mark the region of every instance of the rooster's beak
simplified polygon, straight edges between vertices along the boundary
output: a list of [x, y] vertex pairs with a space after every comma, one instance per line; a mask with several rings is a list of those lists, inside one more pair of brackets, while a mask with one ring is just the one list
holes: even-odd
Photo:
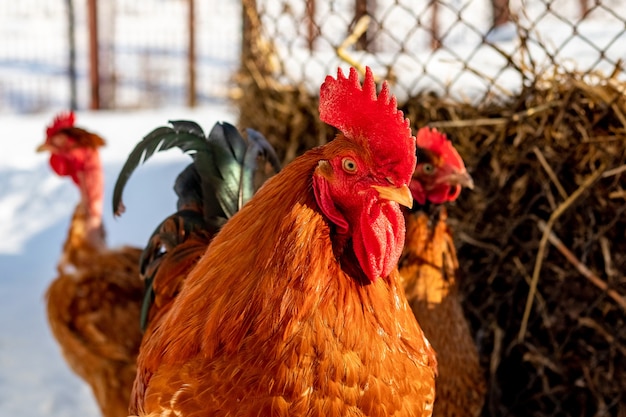
[[437, 183], [443, 183], [451, 185], [460, 185], [465, 188], [472, 189], [474, 188], [474, 183], [472, 178], [469, 173], [465, 169], [461, 172], [455, 170], [455, 171], [451, 172], [447, 175], [441, 176]]
[[36, 152], [38, 152], [51, 151], [52, 149], [47, 143], [43, 143], [36, 148]]
[[413, 204], [413, 200], [412, 195], [407, 185], [404, 185], [400, 187], [382, 186], [372, 185], [372, 189], [373, 188], [378, 191], [380, 197], [387, 200], [396, 202], [406, 207], [411, 208]]

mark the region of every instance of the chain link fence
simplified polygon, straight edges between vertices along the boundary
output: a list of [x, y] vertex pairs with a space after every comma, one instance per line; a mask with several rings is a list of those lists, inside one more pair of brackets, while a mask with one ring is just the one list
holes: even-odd
[[[626, 4], [618, 0], [520, 0], [507, 2], [502, 0], [337, 0], [326, 2], [310, 0], [244, 0], [246, 36], [250, 42], [244, 42], [244, 58], [284, 85], [303, 85], [315, 93], [323, 76], [336, 70], [336, 66], [370, 65], [379, 77], [391, 81], [393, 91], [401, 103], [419, 92], [430, 91], [440, 95], [478, 103], [492, 98], [514, 94], [538, 72], [550, 70], [556, 64], [595, 76], [600, 72], [608, 75], [615, 71], [622, 77], [621, 60], [626, 54]], [[154, 107], [162, 105], [183, 105], [189, 102], [189, 0], [116, 0], [97, 4], [100, 41], [100, 75], [102, 108]], [[0, 31], [5, 39], [11, 39], [0, 51], [0, 109], [22, 112], [69, 106], [72, 80], [69, 67], [70, 34], [69, 7], [73, 6], [75, 19], [77, 107], [86, 109], [90, 102], [87, 2], [71, 0], [25, 0], [18, 2], [3, 2], [0, 6]], [[217, 3], [196, 1], [193, 17], [196, 36], [195, 84], [193, 91], [199, 103], [225, 97], [231, 89], [231, 74], [237, 69], [241, 40], [241, 3], [231, 0]]]
[[338, 0], [323, 2], [312, 0], [244, 0], [249, 20], [250, 39], [258, 45], [249, 51], [248, 58], [283, 84], [292, 85], [305, 84], [310, 91], [315, 91], [326, 73], [334, 73], [337, 67], [370, 66], [379, 77], [391, 81], [393, 92], [401, 103], [421, 92], [427, 91], [459, 100], [472, 100], [475, 104], [497, 96], [515, 94], [532, 77], [557, 65], [588, 74], [619, 72], [622, 77], [621, 59], [626, 55], [626, 4], [618, 0], [523, 0], [519, 1], [485, 0]]

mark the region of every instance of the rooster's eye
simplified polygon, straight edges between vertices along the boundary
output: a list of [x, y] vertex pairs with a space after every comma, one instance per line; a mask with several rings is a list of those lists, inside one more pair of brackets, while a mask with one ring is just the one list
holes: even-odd
[[55, 147], [59, 148], [63, 147], [66, 141], [66, 137], [63, 135], [56, 134], [58, 135], [55, 135], [49, 140], [51, 145]]
[[431, 164], [427, 163], [423, 165], [423, 172], [427, 174], [432, 174], [434, 171], [434, 166]]
[[342, 166], [344, 170], [348, 173], [355, 173], [357, 169], [357, 165], [355, 161], [353, 159], [349, 158], [344, 158], [342, 161]]

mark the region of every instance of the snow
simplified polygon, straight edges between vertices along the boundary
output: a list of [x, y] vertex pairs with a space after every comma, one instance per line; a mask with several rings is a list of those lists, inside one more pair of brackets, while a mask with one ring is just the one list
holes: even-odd
[[[20, 0], [17, 16], [6, 13], [7, 1], [0, 6], [0, 37], [13, 41], [0, 43], [0, 120], [6, 133], [0, 144], [0, 416], [43, 417], [83, 416], [94, 417], [99, 415], [89, 387], [70, 371], [48, 329], [44, 311], [44, 293], [52, 279], [78, 193], [69, 180], [56, 177], [51, 172], [45, 155], [33, 152], [44, 137], [44, 128], [69, 101], [64, 72], [63, 8], [55, 7], [47, 0]], [[206, 67], [200, 74], [199, 85], [211, 85], [201, 107], [193, 110], [182, 108], [182, 93], [174, 85], [183, 85], [183, 69], [172, 67], [167, 54], [180, 53], [184, 30], [170, 15], [180, 15], [183, 2], [119, 0], [120, 27], [142, 33], [149, 39], [161, 30], [175, 42], [160, 58], [150, 62], [130, 61], [130, 55], [124, 58], [128, 65], [119, 99], [127, 110], [93, 112], [77, 111], [77, 124], [101, 134], [108, 142], [102, 153], [106, 180], [105, 203], [110, 204], [112, 188], [117, 175], [130, 150], [148, 132], [172, 119], [195, 119], [207, 132], [218, 119], [236, 123], [238, 114], [224, 99], [231, 70], [236, 63], [239, 41], [239, 1], [220, 2], [218, 11], [199, 10], [212, 31], [201, 34], [199, 59]], [[172, 187], [175, 177], [189, 161], [177, 149], [156, 156], [134, 173], [124, 194], [127, 211], [121, 218], [113, 219], [110, 206], [106, 205], [104, 222], [111, 247], [126, 244], [143, 246], [156, 224], [173, 211], [176, 202]], [[399, 85], [411, 89], [421, 88], [426, 82], [440, 90], [447, 82], [454, 86], [457, 96], [476, 96], [485, 86], [484, 78], [468, 74], [458, 77], [459, 59], [477, 39], [474, 31], [461, 27], [452, 31], [447, 41], [455, 53], [441, 51], [418, 62], [405, 55], [397, 56], [389, 47], [375, 57], [355, 54], [360, 62], [371, 65], [376, 73], [383, 73], [383, 64], [394, 62]], [[335, 17], [327, 18], [328, 8], [321, 2], [317, 13], [331, 42], [320, 46], [314, 56], [302, 48], [288, 48], [287, 44], [301, 28], [286, 21], [268, 30], [276, 32], [278, 41], [275, 46], [283, 57], [290, 76], [297, 80], [304, 76], [310, 89], [316, 91], [325, 76], [340, 65], [347, 72], [347, 65], [336, 58], [331, 46], [340, 44], [346, 35], [340, 31], [351, 19], [347, 0], [335, 3]], [[547, 16], [536, 26], [530, 53], [537, 62], [545, 61], [545, 54], [536, 44], [541, 41], [554, 51], [561, 51], [563, 61], [582, 69], [595, 66], [599, 54], [586, 40], [565, 41], [572, 30], [570, 23]], [[598, 45], [608, 47], [607, 55], [614, 58], [626, 57], [626, 41], [623, 33], [626, 7], [621, 0], [603, 0], [618, 13], [619, 19], [601, 7], [579, 26], [580, 33]], [[154, 110], [129, 110], [153, 87], [138, 84], [138, 71], [167, 71], [172, 80], [169, 107]], [[480, 49], [472, 58], [472, 65], [487, 75], [494, 75], [503, 90], [514, 90], [520, 86], [519, 74], [513, 71], [497, 73], [497, 64], [504, 59], [489, 49]], [[546, 13], [540, 0], [511, 1], [512, 9], [527, 23]], [[32, 110], [29, 99], [38, 92], [23, 84], [24, 75], [32, 75], [38, 87], [45, 86], [51, 97], [40, 103], [47, 111], [26, 115], [19, 113]], [[475, 23], [479, 33], [485, 32], [485, 0], [476, 0], [463, 9], [464, 17]], [[519, 44], [512, 26], [488, 35], [505, 51], [511, 51]], [[79, 59], [79, 109], [87, 108], [86, 63]], [[575, 21], [577, 1], [553, 0], [551, 6]], [[398, 37], [407, 25], [401, 10], [386, 17]], [[121, 56], [136, 47], [130, 38], [113, 39]], [[148, 17], [139, 5], [151, 5], [157, 20], [141, 20], [138, 15]], [[279, 13], [285, 2], [263, 1], [272, 13]], [[415, 49], [421, 51], [426, 38], [424, 32], [415, 34]], [[449, 7], [461, 8], [468, 0], [448, 0]], [[299, 73], [300, 61], [312, 59], [304, 74]], [[36, 49], [44, 39], [49, 53]], [[78, 38], [78, 47], [85, 48], [85, 38]], [[16, 108], [7, 103], [16, 97], [19, 104]], [[17, 58], [10, 53], [15, 47], [21, 51]], [[397, 5], [413, 4], [408, 0], [393, 2]], [[303, 15], [303, 8], [295, 7], [293, 12]], [[437, 75], [443, 83], [433, 82], [432, 75]], [[380, 0], [379, 8], [392, 2]], [[78, 8], [84, 7], [84, 2], [75, 2]], [[28, 26], [20, 19], [28, 17]]]

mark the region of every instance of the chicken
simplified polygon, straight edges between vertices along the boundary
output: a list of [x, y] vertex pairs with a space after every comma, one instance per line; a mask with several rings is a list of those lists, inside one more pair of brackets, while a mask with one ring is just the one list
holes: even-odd
[[481, 413], [486, 391], [486, 385], [477, 350], [460, 302], [458, 291], [458, 263], [452, 235], [446, 223], [447, 213], [441, 204], [457, 199], [462, 186], [473, 188], [473, 182], [460, 156], [446, 137], [435, 129], [421, 128], [417, 135], [417, 164], [410, 186], [416, 205], [405, 217], [407, 233], [404, 250], [400, 262], [400, 270], [407, 299], [426, 336], [437, 353], [438, 371], [436, 382], [436, 398], [433, 416], [477, 416]]
[[46, 294], [47, 316], [51, 330], [61, 348], [62, 354], [73, 371], [90, 385], [103, 416], [108, 417], [127, 416], [129, 398], [136, 371], [136, 358], [142, 334], [138, 325], [143, 289], [139, 276], [138, 263], [141, 249], [126, 247], [107, 249], [102, 221], [103, 188], [104, 178], [98, 150], [105, 142], [100, 136], [75, 126], [74, 113], [61, 113], [48, 128], [45, 142], [36, 150], [51, 152], [50, 165], [57, 175], [70, 177], [80, 190], [80, 200], [74, 213], [58, 267], [58, 276], [50, 285]]
[[148, 160], [156, 150], [166, 150], [175, 146], [186, 152], [192, 153], [194, 162], [185, 168], [175, 181], [174, 189], [178, 197], [177, 212], [167, 217], [155, 230], [142, 253], [140, 264], [140, 274], [146, 285], [146, 291], [142, 309], [141, 326], [148, 336], [154, 327], [168, 311], [190, 269], [197, 263], [213, 237], [233, 214], [237, 212], [251, 197], [266, 179], [280, 170], [280, 163], [274, 149], [260, 133], [247, 128], [247, 139], [243, 138], [234, 126], [227, 123], [217, 123], [206, 138], [200, 125], [190, 121], [171, 121], [172, 127], [159, 127], [147, 135], [133, 150], [118, 177], [113, 194], [113, 208], [116, 215], [121, 215], [125, 208], [122, 201], [123, 190], [132, 173], [139, 164]]
[[400, 205], [413, 205], [408, 185], [415, 167], [415, 138], [385, 83], [378, 97], [372, 73], [368, 67], [362, 87], [353, 68], [347, 79], [339, 69], [336, 79], [328, 75], [320, 90], [320, 119], [341, 131], [334, 140], [297, 158], [265, 183], [245, 206], [224, 225], [185, 280], [169, 311], [142, 342], [130, 411], [139, 415], [186, 416], [199, 415], [222, 416], [431, 416], [434, 399], [435, 355], [412, 313], [400, 286], [397, 264], [403, 247], [405, 228]]

